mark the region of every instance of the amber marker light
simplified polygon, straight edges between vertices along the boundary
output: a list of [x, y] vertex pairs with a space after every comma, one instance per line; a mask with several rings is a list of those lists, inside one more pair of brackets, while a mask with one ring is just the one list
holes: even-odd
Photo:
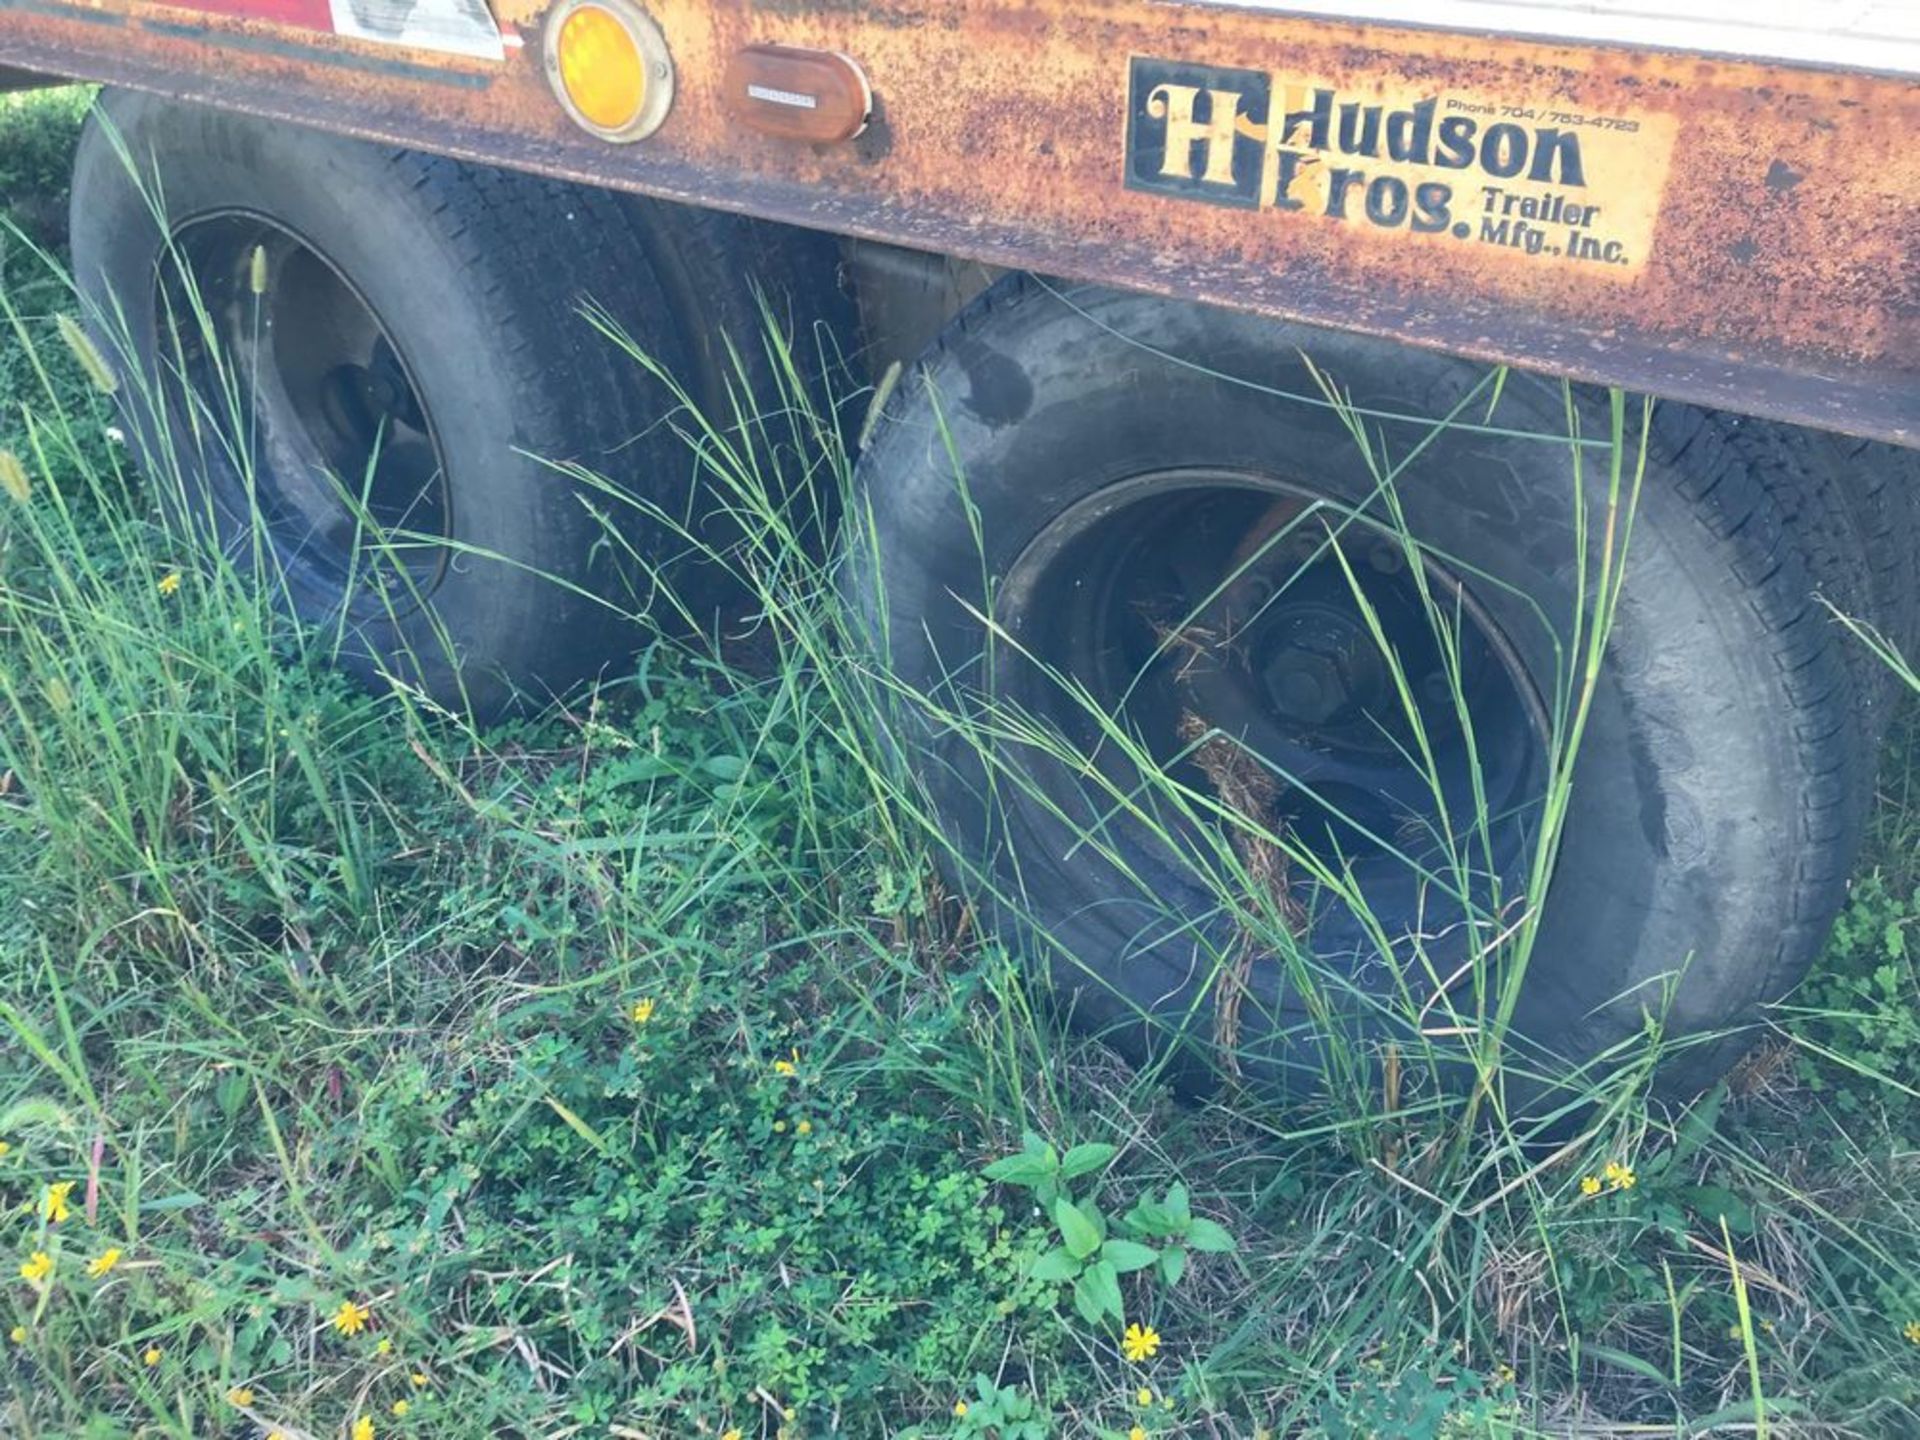
[[551, 88], [573, 120], [586, 130], [611, 142], [632, 142], [648, 136], [665, 120], [673, 99], [673, 67], [664, 36], [652, 18], [629, 0], [562, 0], [547, 16], [543, 33], [544, 62]]

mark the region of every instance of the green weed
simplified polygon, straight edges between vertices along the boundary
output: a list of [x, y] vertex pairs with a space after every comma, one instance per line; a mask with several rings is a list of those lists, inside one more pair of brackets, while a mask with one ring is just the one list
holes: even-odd
[[[427, 705], [400, 680], [381, 697], [348, 690], [326, 663], [337, 638], [291, 625], [262, 569], [199, 553], [139, 479], [112, 437], [115, 414], [59, 331], [72, 306], [51, 256], [9, 249], [0, 486], [0, 1048], [1, 1413], [9, 1433], [195, 1436], [605, 1434], [684, 1436], [1516, 1436], [1579, 1433], [1908, 1433], [1920, 1408], [1920, 1177], [1914, 1172], [1912, 898], [1920, 885], [1910, 730], [1889, 760], [1879, 835], [1826, 961], [1725, 1088], [1679, 1115], [1647, 1099], [1641, 1058], [1593, 1092], [1574, 1138], [1547, 1140], [1502, 1108], [1499, 1081], [1527, 1064], [1499, 1047], [1508, 994], [1494, 976], [1459, 1017], [1485, 1038], [1459, 1051], [1330, 1056], [1325, 1093], [1283, 1109], [1242, 1088], [1195, 1106], [1057, 1026], [1039, 966], [1005, 951], [943, 882], [938, 828], [873, 721], [929, 716], [964, 728], [1009, 784], [1062, 738], [1022, 714], [911, 693], [851, 657], [841, 552], [816, 543], [852, 469], [813, 336], [768, 338], [782, 393], [738, 397], [737, 417], [676, 416], [724, 498], [759, 652], [640, 635], [632, 672], [537, 716], [486, 729]], [[1247, 884], [1246, 839], [1284, 842], [1211, 793], [1161, 776], [1149, 797], [1211, 840], [1197, 860], [1244, 929], [1282, 944], [1286, 918]], [[1554, 711], [1565, 759], [1604, 640], [1606, 568]], [[1634, 405], [1591, 451], [1626, 518], [1635, 476]], [[6, 101], [0, 124], [72, 142], [72, 101]], [[1476, 817], [1465, 816], [1437, 875], [1473, 869]], [[1384, 493], [1419, 457], [1375, 455]], [[1437, 1078], [1458, 1066], [1482, 1081], [1465, 1103]], [[787, 503], [798, 467], [821, 512]]]

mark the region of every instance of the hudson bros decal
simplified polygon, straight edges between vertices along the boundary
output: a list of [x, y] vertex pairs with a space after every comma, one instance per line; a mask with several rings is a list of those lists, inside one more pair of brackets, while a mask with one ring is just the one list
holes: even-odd
[[1384, 86], [1366, 92], [1265, 72], [1132, 57], [1125, 177], [1128, 188], [1184, 199], [1361, 227], [1367, 231], [1489, 248], [1544, 263], [1577, 265], [1626, 279], [1647, 257], [1676, 127], [1670, 116], [1592, 116], [1547, 105], [1509, 104], [1456, 92], [1402, 93]]

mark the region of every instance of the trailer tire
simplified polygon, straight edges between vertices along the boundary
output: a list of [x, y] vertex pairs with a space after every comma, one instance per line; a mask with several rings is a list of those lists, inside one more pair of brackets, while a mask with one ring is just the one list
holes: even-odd
[[[878, 659], [926, 703], [903, 706], [891, 731], [943, 826], [949, 875], [1026, 954], [1049, 957], [1055, 992], [1074, 1018], [1138, 1059], [1164, 1055], [1190, 1081], [1197, 1053], [1218, 1073], [1224, 1000], [1236, 994], [1231, 1067], [1286, 1092], [1320, 1085], [1353, 1053], [1422, 1053], [1420, 998], [1453, 985], [1496, 922], [1462, 925], [1466, 910], [1341, 842], [1385, 928], [1385, 947], [1324, 887], [1267, 907], [1338, 980], [1311, 1001], [1274, 945], [1256, 951], [1185, 856], [1222, 851], [1191, 815], [1155, 799], [1111, 726], [1119, 715], [1156, 757], [1233, 811], [1261, 801], [1269, 831], [1351, 838], [1300, 793], [1397, 796], [1399, 780], [1361, 761], [1366, 678], [1336, 623], [1340, 585], [1295, 570], [1298, 616], [1274, 598], [1241, 612], [1211, 555], [1275, 543], [1274, 515], [1381, 515], [1360, 446], [1318, 394], [1316, 366], [1368, 413], [1367, 432], [1395, 462], [1427, 442], [1396, 487], [1411, 532], [1459, 591], [1492, 656], [1470, 687], [1490, 801], [1526, 816], [1540, 765], [1499, 771], [1501, 747], [1521, 749], [1522, 728], [1497, 716], [1551, 693], [1578, 581], [1570, 447], [1462, 425], [1439, 433], [1389, 417], [1448, 415], [1486, 378], [1484, 367], [1379, 341], [1134, 295], [1013, 278], [964, 311], [891, 401], [858, 470], [872, 533], [854, 538], [849, 591]], [[1660, 1074], [1671, 1091], [1698, 1089], [1740, 1054], [1736, 1027], [1802, 976], [1838, 908], [1861, 827], [1871, 766], [1834, 628], [1809, 597], [1805, 560], [1767, 491], [1700, 411], [1659, 407], [1618, 615], [1575, 773], [1569, 816], [1507, 1048], [1512, 1084], [1535, 1097], [1628, 1050], [1654, 1016], [1668, 1037], [1714, 1035], [1670, 1050]], [[1188, 700], [1204, 692], [1235, 724], [1203, 714], [1210, 735], [1259, 737], [1302, 769], [1261, 791], [1197, 745]], [[1559, 384], [1516, 374], [1507, 380], [1492, 425], [1564, 438], [1568, 410]], [[1388, 624], [1392, 544], [1373, 566], [1353, 560]], [[1574, 392], [1583, 435], [1607, 434], [1605, 396]], [[1191, 629], [1160, 614], [1159, 586], [1200, 607]], [[1607, 465], [1597, 458], [1584, 471], [1589, 503], [1604, 499]], [[1032, 738], [1045, 732], [1071, 741], [1073, 759]]]
[[[676, 566], [675, 533], [559, 467], [570, 463], [604, 476], [628, 498], [678, 515], [694, 504], [694, 464], [667, 424], [671, 395], [581, 318], [590, 301], [676, 374], [688, 368], [683, 319], [668, 303], [625, 208], [610, 194], [124, 91], [107, 91], [84, 128], [72, 193], [74, 271], [96, 333], [128, 374], [119, 391], [132, 433], [166, 508], [243, 567], [264, 553], [296, 615], [343, 636], [342, 662], [367, 684], [399, 678], [442, 702], [489, 715], [523, 699], [539, 703], [618, 658], [662, 571], [698, 593], [698, 574]], [[221, 427], [221, 385], [233, 388], [254, 450], [253, 477], [207, 429]], [[379, 552], [367, 517], [418, 538]], [[214, 335], [208, 340], [183, 271], [190, 270]]]
[[[840, 242], [833, 234], [636, 195], [617, 195], [676, 311], [690, 318], [686, 333], [695, 366], [691, 397], [721, 430], [768, 422], [787, 406], [784, 389], [798, 382], [816, 392], [809, 398], [828, 401], [854, 389], [856, 316], [851, 295], [842, 282]], [[784, 375], [779, 357], [769, 351], [769, 323], [784, 341], [795, 373]], [[781, 438], [797, 445], [799, 431]]]
[[[1920, 656], [1920, 451], [1766, 420], [1729, 414], [1714, 417], [1736, 452], [1762, 482], [1809, 555], [1809, 580], [1843, 616], [1869, 624], [1907, 657]], [[1877, 745], [1905, 693], [1896, 673], [1859, 640], [1848, 634], [1840, 642], [1855, 676], [1871, 741]]]

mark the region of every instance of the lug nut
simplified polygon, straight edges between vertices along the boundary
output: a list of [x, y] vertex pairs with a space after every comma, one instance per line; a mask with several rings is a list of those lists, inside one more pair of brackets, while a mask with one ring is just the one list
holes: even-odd
[[1337, 662], [1328, 656], [1304, 650], [1290, 650], [1267, 667], [1265, 676], [1269, 697], [1281, 715], [1308, 724], [1324, 723], [1340, 712], [1350, 699], [1344, 676]]

